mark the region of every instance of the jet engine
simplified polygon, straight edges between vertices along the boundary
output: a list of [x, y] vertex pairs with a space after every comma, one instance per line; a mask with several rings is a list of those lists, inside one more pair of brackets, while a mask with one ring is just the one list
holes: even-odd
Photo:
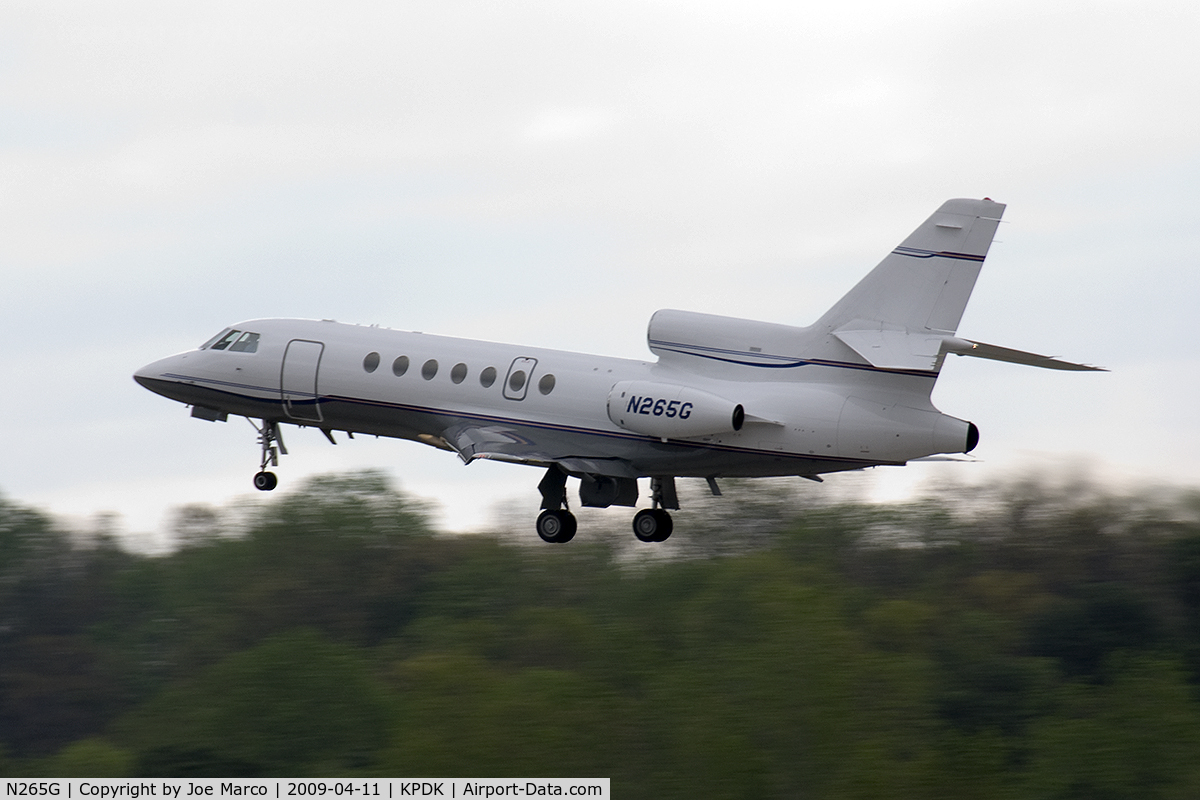
[[624, 429], [661, 438], [683, 438], [739, 431], [745, 422], [745, 414], [743, 406], [711, 393], [685, 386], [643, 381], [626, 381], [615, 384], [607, 398], [607, 413], [612, 422]]
[[979, 440], [979, 430], [974, 424], [942, 413], [936, 423], [934, 429], [933, 445], [936, 452], [945, 453], [969, 453], [975, 448]]

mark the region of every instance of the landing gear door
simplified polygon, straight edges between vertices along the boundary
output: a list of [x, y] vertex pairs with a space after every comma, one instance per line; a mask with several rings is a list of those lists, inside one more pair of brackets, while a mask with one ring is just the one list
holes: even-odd
[[307, 340], [293, 340], [288, 344], [284, 357], [281, 372], [281, 395], [285, 413], [292, 419], [321, 422], [322, 417], [317, 388], [319, 365], [323, 351], [324, 343]]
[[518, 357], [512, 363], [506, 376], [502, 395], [507, 399], [519, 401], [525, 399], [537, 360], [532, 358]]

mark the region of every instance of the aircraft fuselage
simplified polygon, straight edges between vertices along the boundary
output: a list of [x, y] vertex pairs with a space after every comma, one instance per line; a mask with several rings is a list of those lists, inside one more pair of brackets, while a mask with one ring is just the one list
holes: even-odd
[[[913, 383], [908, 405], [897, 408], [894, 395], [871, 402], [879, 389], [860, 379], [861, 365], [804, 364], [793, 367], [785, 380], [772, 380], [779, 371], [743, 368], [737, 379], [697, 375], [656, 363], [321, 321], [272, 319], [240, 323], [232, 329], [260, 334], [255, 352], [198, 349], [157, 361], [138, 371], [136, 380], [154, 392], [205, 410], [318, 428], [416, 440], [457, 452], [466, 462], [478, 456], [530, 463], [575, 463], [581, 471], [623, 477], [666, 475], [695, 477], [805, 475], [904, 462], [941, 451], [934, 440], [941, 415], [921, 397], [921, 384], [932, 378], [892, 375], [895, 389]], [[687, 386], [742, 405], [750, 418], [738, 429], [682, 438], [650, 435], [619, 427], [609, 416], [608, 399], [614, 386], [623, 382], [672, 387]], [[630, 413], [644, 417], [678, 418], [696, 410], [644, 392]], [[859, 421], [872, 417], [896, 429], [892, 436], [877, 441], [860, 434]], [[793, 373], [803, 370], [813, 377], [800, 383]], [[958, 452], [966, 446], [963, 426]], [[629, 411], [632, 396], [620, 406]]]

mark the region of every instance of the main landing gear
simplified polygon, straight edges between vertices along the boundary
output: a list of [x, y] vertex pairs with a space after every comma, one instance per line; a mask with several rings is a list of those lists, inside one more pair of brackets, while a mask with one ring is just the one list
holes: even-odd
[[[536, 530], [542, 540], [549, 543], [564, 543], [572, 540], [577, 530], [577, 520], [568, 508], [566, 492], [567, 474], [556, 466], [550, 466], [538, 486], [543, 499], [541, 512], [537, 519]], [[652, 508], [639, 511], [633, 519], [633, 532], [640, 541], [650, 543], [664, 542], [673, 532], [673, 521], [667, 509], [679, 509], [673, 477], [653, 477], [651, 481]]]
[[635, 535], [639, 541], [650, 543], [664, 542], [671, 534], [673, 530], [673, 521], [667, 510], [657, 509], [642, 509], [635, 515], [632, 526]]
[[[254, 426], [258, 434], [258, 439], [261, 449], [260, 471], [254, 476], [253, 481], [255, 488], [261, 491], [270, 491], [276, 488], [278, 481], [277, 477], [273, 472], [267, 471], [267, 465], [278, 467], [278, 455], [287, 455], [288, 452], [282, 438], [278, 423], [263, 419], [261, 427]], [[247, 418], [253, 426], [254, 421]]]
[[542, 511], [537, 520], [536, 527], [539, 536], [548, 543], [564, 543], [570, 541], [575, 535], [577, 528], [577, 521], [575, 517], [568, 509], [548, 509]]
[[640, 510], [635, 516], [632, 525], [635, 536], [642, 542], [655, 543], [666, 541], [673, 531], [673, 521], [666, 508], [679, 509], [673, 477], [661, 478], [656, 477], [651, 479], [651, 490], [652, 508]]
[[567, 506], [566, 492], [565, 488], [567, 475], [555, 466], [550, 466], [537, 487], [543, 498], [542, 506], [543, 510], [537, 519], [536, 528], [539, 537], [549, 543], [566, 543], [574, 537], [577, 529], [577, 520]]

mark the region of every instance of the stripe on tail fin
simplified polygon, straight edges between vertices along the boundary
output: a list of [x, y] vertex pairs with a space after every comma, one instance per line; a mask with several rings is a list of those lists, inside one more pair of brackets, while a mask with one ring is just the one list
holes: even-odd
[[717, 370], [770, 369], [782, 377], [787, 373], [797, 374], [798, 368], [815, 365], [854, 370], [872, 369], [910, 376], [936, 378], [947, 353], [1060, 369], [1093, 370], [1098, 368], [956, 338], [956, 331], [1006, 206], [985, 198], [948, 200], [815, 323], [805, 328], [674, 310], [660, 310], [652, 317], [648, 330], [648, 345], [664, 364], [716, 374]]
[[952, 335], [956, 330], [1006, 206], [989, 200], [955, 199], [946, 202], [824, 315], [813, 327], [830, 333], [885, 330]]

